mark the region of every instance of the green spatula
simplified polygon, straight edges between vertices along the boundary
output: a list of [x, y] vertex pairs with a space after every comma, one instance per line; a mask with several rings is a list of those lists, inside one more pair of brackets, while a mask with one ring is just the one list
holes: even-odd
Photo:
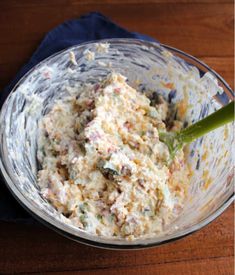
[[177, 151], [182, 148], [185, 144], [189, 143], [213, 130], [222, 126], [234, 120], [234, 101], [229, 103], [229, 104], [203, 119], [178, 132], [172, 133], [173, 132], [163, 133], [159, 133], [160, 141], [164, 142], [168, 146], [171, 157], [173, 159]]

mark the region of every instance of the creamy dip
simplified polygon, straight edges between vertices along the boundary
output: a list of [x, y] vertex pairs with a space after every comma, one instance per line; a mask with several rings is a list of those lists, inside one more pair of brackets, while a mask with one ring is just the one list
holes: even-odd
[[99, 83], [92, 85], [85, 85], [78, 90], [77, 94], [56, 102], [50, 112], [40, 120], [40, 133], [38, 141], [38, 158], [42, 168], [38, 173], [38, 182], [43, 196], [60, 212], [65, 216], [72, 225], [92, 234], [108, 237], [126, 238], [130, 240], [159, 234], [179, 213], [183, 206], [189, 180], [187, 167], [182, 150], [177, 153], [173, 161], [170, 161], [169, 151], [166, 145], [159, 141], [159, 131], [172, 131], [179, 130], [182, 126], [181, 121], [174, 121], [170, 116], [169, 103], [155, 93], [141, 93], [128, 85], [124, 76], [116, 73], [112, 73]]

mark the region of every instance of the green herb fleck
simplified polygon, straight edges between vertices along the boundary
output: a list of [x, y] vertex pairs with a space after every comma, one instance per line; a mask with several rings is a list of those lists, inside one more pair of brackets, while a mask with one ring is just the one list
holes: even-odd
[[81, 204], [80, 203], [79, 208], [80, 212], [84, 214], [86, 211], [86, 209], [87, 211], [89, 206], [87, 202], [85, 202]]
[[97, 214], [96, 217], [99, 221], [101, 221], [103, 217], [101, 216], [103, 215]]
[[85, 208], [89, 208], [87, 207], [89, 206], [87, 202], [84, 202], [83, 204]]
[[116, 218], [115, 215], [116, 214], [111, 214], [109, 217], [109, 221], [112, 222], [114, 222], [115, 218]]
[[86, 222], [87, 216], [86, 214], [82, 214], [83, 215], [79, 215], [81, 216], [79, 217], [81, 222], [85, 228], [86, 227], [88, 226], [87, 220]]

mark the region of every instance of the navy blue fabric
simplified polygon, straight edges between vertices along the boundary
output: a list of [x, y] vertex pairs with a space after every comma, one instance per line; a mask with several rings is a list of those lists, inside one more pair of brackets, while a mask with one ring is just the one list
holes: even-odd
[[[85, 42], [102, 39], [111, 38], [133, 38], [151, 41], [157, 41], [150, 37], [134, 32], [130, 32], [122, 28], [111, 21], [100, 13], [93, 12], [81, 17], [77, 19], [67, 21], [50, 31], [45, 37], [26, 65], [24, 65], [9, 85], [0, 94], [0, 107], [1, 107], [6, 97], [21, 77], [34, 66], [47, 57], [59, 51], [69, 47], [75, 45]], [[0, 220], [11, 221], [23, 221], [30, 222], [33, 220], [30, 216], [16, 201], [12, 196], [5, 186], [2, 179], [0, 177]]]

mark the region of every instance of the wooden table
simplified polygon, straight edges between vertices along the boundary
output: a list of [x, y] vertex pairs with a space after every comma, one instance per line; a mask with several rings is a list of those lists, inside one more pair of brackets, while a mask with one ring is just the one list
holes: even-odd
[[[0, 8], [0, 90], [12, 79], [21, 66], [26, 62], [45, 34], [52, 28], [67, 19], [74, 18], [90, 11], [100, 11], [127, 29], [144, 33], [158, 39], [163, 43], [171, 45], [183, 50], [203, 60], [224, 77], [232, 87], [234, 78], [233, 65], [233, 0], [198, 0], [194, 1], [180, 0], [131, 0], [127, 1], [119, 0], [77, 0], [69, 0], [31, 1], [27, 0], [17, 1], [12, 0], [6, 1], [1, 0]], [[98, 249], [79, 244], [63, 238], [52, 231], [40, 225], [24, 225], [0, 222], [0, 273], [9, 272], [40, 272], [45, 273], [49, 272], [74, 273], [80, 272], [86, 274], [207, 274], [233, 274], [234, 269], [233, 264], [233, 237], [233, 207], [231, 206], [218, 219], [197, 233], [176, 242], [147, 250], [137, 251], [111, 251]]]

